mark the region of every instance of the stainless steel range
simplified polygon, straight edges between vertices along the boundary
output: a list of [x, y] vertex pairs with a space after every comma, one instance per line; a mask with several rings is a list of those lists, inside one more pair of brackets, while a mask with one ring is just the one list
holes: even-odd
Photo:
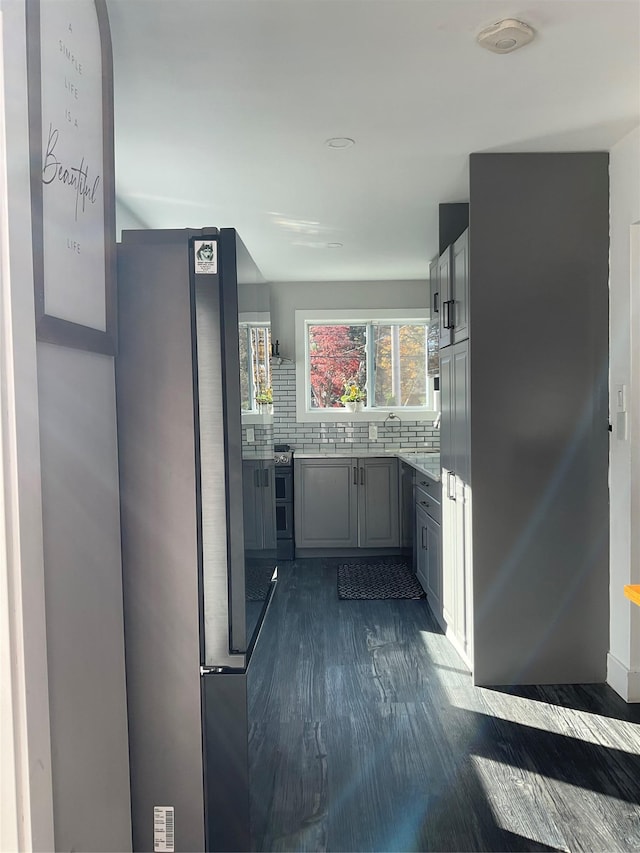
[[274, 459], [275, 467], [274, 471], [276, 512], [277, 558], [291, 560], [295, 558], [293, 486], [293, 452], [287, 444], [275, 444], [274, 449]]

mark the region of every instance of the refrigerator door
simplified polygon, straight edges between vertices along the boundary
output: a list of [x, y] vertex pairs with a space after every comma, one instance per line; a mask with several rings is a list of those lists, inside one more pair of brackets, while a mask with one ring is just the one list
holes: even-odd
[[[244, 544], [243, 489], [254, 485], [243, 477], [243, 457], [239, 342], [238, 289], [240, 282], [261, 282], [261, 275], [234, 229], [222, 229], [213, 244], [218, 263], [212, 267], [199, 263], [197, 252], [201, 241], [191, 240], [191, 271], [194, 319], [194, 388], [197, 447], [197, 488], [199, 507], [199, 536], [202, 580], [203, 664], [206, 669], [238, 669], [246, 667], [249, 653], [265, 612], [268, 599], [266, 586], [264, 603], [255, 601], [255, 584], [248, 590], [246, 581], [247, 571], [255, 571], [256, 555], [247, 561]], [[271, 548], [270, 574], [275, 570], [275, 541]], [[269, 483], [269, 471], [266, 466], [259, 484]], [[273, 454], [271, 437], [267, 453], [272, 461]], [[260, 487], [263, 499], [271, 492], [265, 487]]]
[[[194, 325], [194, 401], [196, 424], [196, 482], [198, 509], [198, 539], [202, 581], [203, 665], [212, 668], [241, 668], [245, 666], [246, 636], [242, 508], [242, 485], [236, 474], [241, 471], [239, 408], [239, 367], [237, 353], [237, 319], [235, 345], [228, 346], [224, 330], [225, 313], [231, 323], [235, 299], [235, 277], [233, 268], [226, 275], [227, 292], [223, 291], [221, 247], [216, 245], [218, 264], [214, 272], [199, 272], [196, 263], [196, 240], [192, 240], [191, 248]], [[231, 648], [240, 653], [232, 654]]]

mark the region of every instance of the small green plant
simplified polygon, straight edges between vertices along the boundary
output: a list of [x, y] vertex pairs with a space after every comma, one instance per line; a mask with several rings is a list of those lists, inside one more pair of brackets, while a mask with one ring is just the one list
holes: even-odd
[[366, 393], [364, 389], [359, 388], [357, 384], [345, 383], [345, 392], [340, 399], [342, 403], [359, 402], [364, 402], [366, 399]]
[[261, 404], [273, 404], [273, 399], [272, 390], [269, 386], [265, 388], [260, 388], [255, 396], [256, 403]]

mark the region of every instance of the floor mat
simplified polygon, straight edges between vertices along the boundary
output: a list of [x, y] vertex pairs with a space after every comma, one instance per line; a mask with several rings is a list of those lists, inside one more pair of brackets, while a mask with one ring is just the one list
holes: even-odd
[[255, 559], [247, 558], [245, 561], [245, 596], [247, 601], [257, 602], [266, 600], [269, 590], [271, 581], [275, 568], [275, 559], [271, 560], [257, 558]]
[[374, 561], [368, 563], [358, 562], [341, 564], [338, 568], [338, 597], [345, 600], [416, 599], [425, 597], [425, 593], [406, 561], [399, 560], [394, 562]]

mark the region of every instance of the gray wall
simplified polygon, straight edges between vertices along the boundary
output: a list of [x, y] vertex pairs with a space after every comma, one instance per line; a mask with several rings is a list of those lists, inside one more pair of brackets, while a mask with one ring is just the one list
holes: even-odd
[[471, 385], [475, 677], [478, 683], [605, 681], [608, 641], [608, 430], [607, 381], [608, 359], [608, 154], [471, 155], [470, 179]]
[[378, 439], [369, 441], [369, 422], [360, 418], [351, 422], [298, 422], [296, 418], [296, 372], [301, 366], [295, 351], [295, 310], [343, 309], [356, 312], [365, 309], [413, 309], [423, 307], [428, 314], [429, 286], [426, 280], [409, 281], [270, 283], [272, 339], [280, 341], [280, 353], [285, 359], [282, 364], [273, 366], [274, 406], [274, 441], [289, 444], [295, 449], [309, 451], [348, 450], [381, 450], [402, 447], [439, 448], [440, 432], [432, 429], [432, 421], [416, 421], [402, 415], [400, 421], [378, 422]]
[[128, 751], [125, 682], [114, 362], [111, 357], [41, 343], [37, 344], [42, 478], [45, 586], [55, 838], [56, 850], [123, 851], [131, 849]]
[[[342, 309], [412, 308], [429, 307], [429, 286], [426, 279], [413, 281], [386, 281], [338, 282], [270, 283], [272, 339], [280, 339], [280, 353], [288, 358], [295, 359], [295, 311], [303, 309]], [[428, 272], [428, 260], [425, 258], [425, 276]]]

